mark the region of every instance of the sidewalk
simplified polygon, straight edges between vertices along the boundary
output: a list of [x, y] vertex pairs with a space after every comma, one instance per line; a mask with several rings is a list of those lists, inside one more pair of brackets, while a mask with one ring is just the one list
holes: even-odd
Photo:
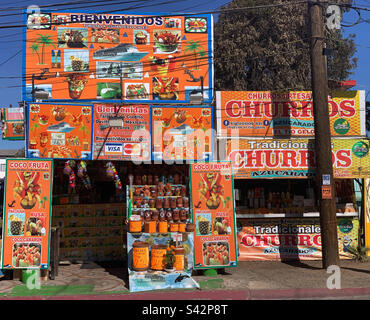
[[340, 279], [341, 289], [327, 289], [327, 279], [332, 275], [323, 270], [321, 261], [294, 262], [290, 263], [264, 261], [258, 262], [239, 262], [238, 267], [225, 269], [225, 273], [211, 276], [201, 274], [192, 276], [200, 284], [200, 289], [150, 291], [138, 293], [130, 293], [128, 289], [127, 269], [123, 266], [112, 268], [103, 267], [97, 264], [75, 264], [67, 266], [60, 266], [59, 274], [56, 279], [42, 282], [41, 289], [28, 290], [22, 281], [0, 279], [0, 299], [65, 300], [200, 300], [251, 300], [284, 299], [370, 299], [370, 262], [361, 263], [347, 260], [341, 260]]

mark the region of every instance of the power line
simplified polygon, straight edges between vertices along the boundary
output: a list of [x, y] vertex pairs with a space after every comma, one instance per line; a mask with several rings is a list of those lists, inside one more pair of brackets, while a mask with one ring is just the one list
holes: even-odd
[[11, 56], [7, 59], [1, 63], [0, 62], [0, 67], [9, 61], [22, 52], [22, 49], [20, 50]]
[[[257, 6], [249, 7], [235, 8], [231, 8], [219, 10], [206, 11], [189, 13], [170, 13], [162, 15], [150, 14], [151, 17], [162, 16], [189, 16], [205, 14], [219, 13], [238, 12], [242, 12], [248, 10], [267, 8], [281, 7], [295, 5], [303, 4], [307, 4], [307, 0], [294, 2], [288, 3], [276, 4]], [[25, 25], [22, 24], [18, 25], [4, 25], [0, 26], [0, 29], [25, 27]], [[170, 1], [166, 1], [155, 4], [158, 6], [166, 4], [177, 3], [181, 1], [186, 1], [184, 0], [174, 0]], [[94, 14], [104, 14], [116, 12], [123, 11], [122, 7], [121, 9], [105, 11], [98, 12], [94, 12]], [[147, 5], [145, 6], [137, 6], [129, 8], [123, 9], [125, 10], [136, 9], [141, 8], [149, 6]], [[59, 23], [48, 23], [48, 25], [55, 25]]]

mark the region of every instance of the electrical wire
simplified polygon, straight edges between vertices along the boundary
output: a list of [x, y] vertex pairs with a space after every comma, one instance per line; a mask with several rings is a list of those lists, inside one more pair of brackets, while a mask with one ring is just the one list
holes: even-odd
[[[163, 15], [159, 15], [151, 14], [149, 15], [153, 17], [160, 16], [191, 16], [205, 14], [219, 13], [236, 12], [242, 12], [248, 10], [252, 10], [266, 8], [282, 7], [294, 5], [307, 4], [306, 0], [301, 1], [293, 2], [288, 3], [274, 4], [260, 6], [256, 6], [237, 8], [228, 8], [220, 10], [216, 10], [206, 11], [191, 13], [170, 13]], [[97, 12], [94, 12], [94, 14], [104, 14], [122, 11], [125, 10], [136, 9], [150, 6], [154, 5], [148, 5], [144, 6], [137, 6], [129, 8]], [[0, 29], [15, 28], [25, 27], [26, 25], [21, 24], [17, 25], [0, 25]], [[185, 0], [174, 0], [161, 2], [156, 4], [156, 6], [167, 4], [177, 3], [181, 1], [187, 1]], [[47, 23], [53, 25], [59, 23]]]

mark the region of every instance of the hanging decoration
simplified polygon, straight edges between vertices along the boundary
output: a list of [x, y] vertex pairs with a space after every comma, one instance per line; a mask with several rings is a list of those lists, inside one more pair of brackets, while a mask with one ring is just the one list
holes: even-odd
[[116, 169], [112, 162], [108, 162], [106, 165], [106, 170], [107, 176], [113, 178], [115, 183], [116, 190], [117, 192], [121, 190], [122, 189], [122, 185], [121, 181], [119, 177]]
[[75, 161], [73, 160], [69, 160], [65, 162], [65, 166], [63, 170], [63, 173], [69, 176], [69, 188], [73, 190], [75, 190], [76, 185], [76, 181], [75, 174], [73, 169], [76, 165]]
[[85, 188], [89, 190], [91, 189], [91, 181], [87, 173], [87, 165], [85, 161], [80, 161], [78, 166], [78, 170], [77, 174], [80, 179], [81, 177], [81, 179], [83, 183]]

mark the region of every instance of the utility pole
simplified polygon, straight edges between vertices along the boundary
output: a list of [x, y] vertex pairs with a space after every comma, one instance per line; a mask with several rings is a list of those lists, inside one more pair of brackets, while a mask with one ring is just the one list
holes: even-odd
[[333, 171], [330, 124], [329, 120], [328, 99], [328, 87], [326, 61], [323, 51], [324, 47], [324, 33], [323, 12], [322, 7], [319, 1], [314, 2], [308, 1], [308, 10], [310, 22], [311, 50], [311, 77], [313, 100], [314, 128], [315, 132], [316, 184], [319, 204], [321, 235], [323, 268], [327, 269], [331, 265], [339, 265], [336, 210]]

